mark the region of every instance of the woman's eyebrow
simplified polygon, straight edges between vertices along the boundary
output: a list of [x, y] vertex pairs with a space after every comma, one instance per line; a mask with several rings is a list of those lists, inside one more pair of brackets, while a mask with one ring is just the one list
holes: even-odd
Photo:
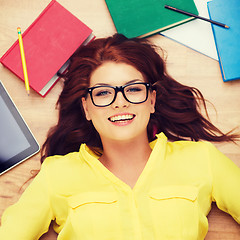
[[128, 84], [139, 82], [146, 82], [142, 79], [135, 79], [131, 80], [125, 83], [125, 85]]
[[[130, 80], [124, 83], [123, 86], [129, 84], [139, 82], [146, 82], [142, 79], [132, 79], [134, 80]], [[113, 86], [113, 85], [106, 83], [97, 83], [95, 84], [91, 87], [100, 86]]]
[[91, 87], [100, 86], [112, 86], [110, 84], [104, 83], [97, 83], [95, 84]]

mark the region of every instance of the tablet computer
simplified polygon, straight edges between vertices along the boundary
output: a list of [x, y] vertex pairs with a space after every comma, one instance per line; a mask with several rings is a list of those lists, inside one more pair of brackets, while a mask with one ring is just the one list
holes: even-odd
[[39, 152], [39, 145], [16, 107], [0, 80], [0, 175], [9, 170], [18, 164], [27, 159], [38, 152]]

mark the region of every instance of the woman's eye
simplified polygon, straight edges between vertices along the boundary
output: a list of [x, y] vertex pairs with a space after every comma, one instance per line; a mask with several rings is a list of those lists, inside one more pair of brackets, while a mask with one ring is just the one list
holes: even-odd
[[142, 91], [142, 89], [138, 87], [132, 87], [130, 88], [129, 89], [128, 87], [127, 92], [137, 92]]
[[107, 96], [112, 94], [110, 91], [106, 90], [101, 90], [103, 91], [98, 91], [95, 95], [96, 97]]

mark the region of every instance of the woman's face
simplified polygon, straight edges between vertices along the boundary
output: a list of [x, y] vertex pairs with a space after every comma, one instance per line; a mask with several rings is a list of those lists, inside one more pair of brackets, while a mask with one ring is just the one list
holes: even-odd
[[[91, 120], [93, 124], [100, 136], [102, 141], [128, 141], [136, 138], [143, 137], [147, 138], [147, 127], [151, 113], [154, 113], [155, 109], [155, 101], [156, 95], [155, 91], [146, 90], [148, 91], [148, 97], [146, 101], [142, 103], [136, 104], [131, 103], [126, 100], [121, 92], [117, 93], [115, 101], [110, 105], [103, 107], [95, 106], [92, 101], [90, 96], [88, 93], [87, 99], [83, 98], [82, 101], [87, 120]], [[90, 87], [103, 86], [122, 86], [131, 83], [144, 83], [145, 81], [142, 74], [132, 66], [124, 63], [106, 62], [96, 69], [92, 74], [90, 80]], [[136, 97], [130, 94], [139, 94], [139, 89], [134, 87], [138, 85], [131, 85], [129, 90], [127, 87], [125, 93], [129, 96], [134, 98]], [[97, 98], [103, 99], [111, 93], [103, 89], [103, 91], [94, 92], [93, 95]], [[114, 91], [110, 95], [114, 95]], [[146, 86], [140, 85], [144, 88]]]

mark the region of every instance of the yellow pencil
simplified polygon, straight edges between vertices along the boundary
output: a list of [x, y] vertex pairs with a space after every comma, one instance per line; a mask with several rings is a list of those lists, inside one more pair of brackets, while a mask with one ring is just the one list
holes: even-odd
[[21, 58], [22, 64], [24, 77], [26, 92], [27, 90], [28, 95], [30, 94], [30, 90], [28, 76], [26, 62], [24, 50], [22, 38], [21, 29], [19, 27], [17, 28], [18, 34], [19, 43], [20, 51]]

